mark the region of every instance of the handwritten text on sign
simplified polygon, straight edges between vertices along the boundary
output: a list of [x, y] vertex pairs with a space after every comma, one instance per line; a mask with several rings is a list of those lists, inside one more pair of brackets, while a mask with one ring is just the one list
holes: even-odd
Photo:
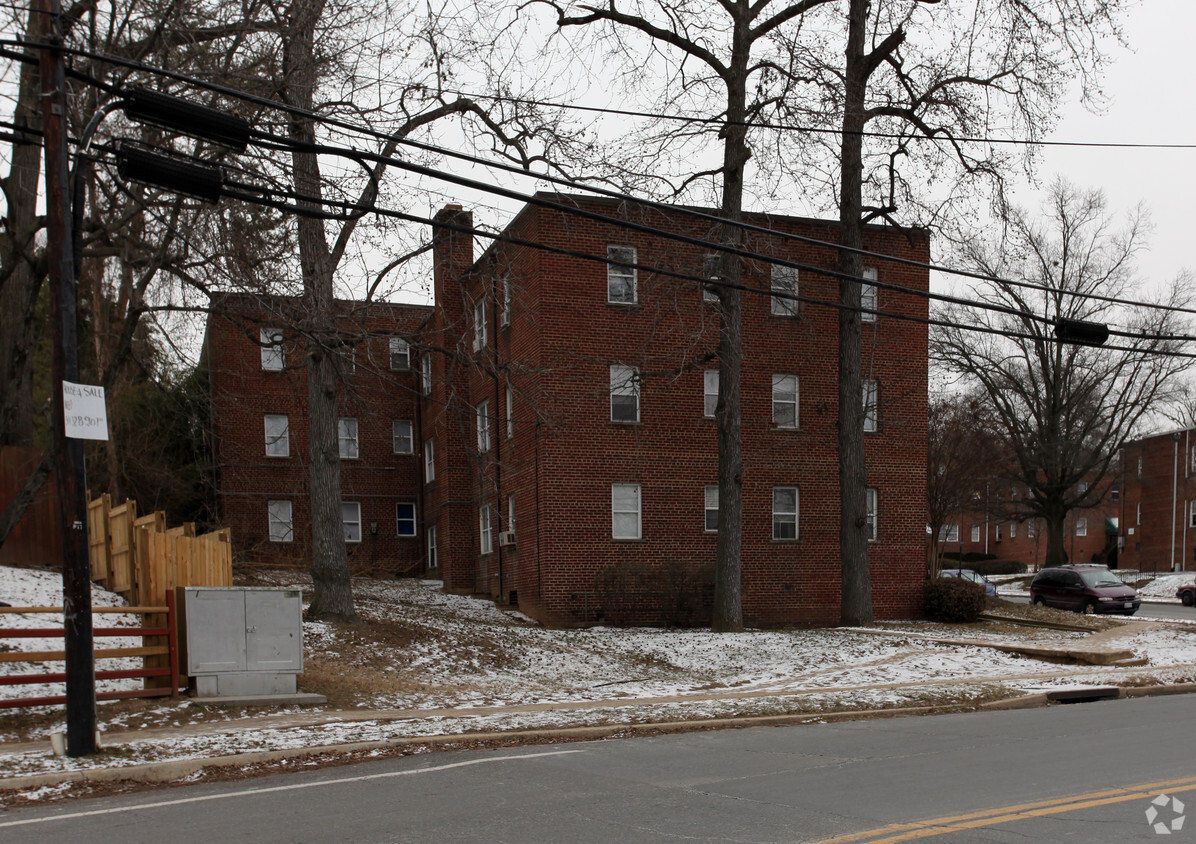
[[63, 386], [65, 433], [68, 438], [99, 440], [108, 440], [108, 431], [104, 388], [99, 386], [82, 385], [64, 381]]

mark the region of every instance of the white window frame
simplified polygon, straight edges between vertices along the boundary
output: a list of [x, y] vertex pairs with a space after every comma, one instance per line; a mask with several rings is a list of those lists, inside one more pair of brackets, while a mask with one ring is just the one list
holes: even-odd
[[[878, 319], [878, 314], [868, 312], [878, 310], [878, 289], [876, 285], [863, 282], [861, 286], [861, 321], [867, 323], [875, 323]], [[878, 277], [878, 270], [874, 267], [864, 268], [862, 275], [863, 279], [875, 282]]]
[[[640, 422], [640, 386], [638, 368], [619, 364], [611, 364], [609, 368], [610, 372], [610, 421], [625, 424], [636, 424]], [[622, 418], [626, 412], [616, 413], [617, 406], [625, 410], [628, 396], [633, 400], [634, 418]]]
[[607, 249], [607, 300], [608, 304], [635, 305], [638, 300], [637, 272], [634, 264], [638, 263], [636, 247], [609, 245]]
[[477, 445], [479, 453], [485, 453], [489, 452], [491, 446], [490, 427], [490, 409], [489, 400], [483, 400], [476, 406]]
[[1189, 527], [1193, 527], [1196, 528], [1196, 499], [1189, 502]]
[[422, 394], [426, 396], [431, 394], [432, 386], [432, 360], [430, 354], [425, 350], [421, 359], [421, 386]]
[[642, 540], [642, 489], [639, 483], [611, 483], [612, 540]]
[[994, 526], [994, 536], [996, 541], [1002, 541], [1003, 537], [1003, 532], [1001, 523], [997, 522]]
[[360, 502], [352, 501], [341, 501], [342, 523], [345, 542], [351, 544], [358, 544], [362, 542], [363, 538], [361, 507]]
[[392, 434], [393, 450], [395, 454], [409, 455], [414, 453], [414, 426], [412, 420], [396, 419], [392, 421]]
[[1120, 501], [1120, 492], [1118, 484], [1115, 483], [1110, 486], [1110, 497], [1111, 501], [1116, 502]]
[[866, 488], [866, 526], [869, 542], [878, 542], [878, 490], [875, 488]]
[[1079, 537], [1083, 537], [1087, 535], [1087, 517], [1077, 517], [1075, 524], [1075, 535]]
[[282, 371], [285, 367], [284, 335], [281, 329], [276, 327], [261, 327], [259, 334], [261, 349], [261, 368], [265, 371]]
[[394, 336], [389, 337], [389, 368], [393, 371], [402, 371], [409, 370], [411, 361], [410, 344], [405, 338]]
[[512, 299], [510, 275], [504, 275], [501, 280], [502, 302], [500, 312], [500, 326], [509, 326], [511, 318], [511, 303]]
[[479, 351], [487, 347], [488, 343], [488, 336], [486, 312], [486, 300], [483, 298], [476, 301], [473, 306], [473, 327], [474, 331], [473, 348], [475, 352]]
[[338, 451], [341, 459], [358, 459], [360, 455], [360, 446], [358, 422], [356, 418], [338, 418]]
[[704, 486], [704, 533], [718, 533], [719, 496], [719, 488], [717, 484], [709, 484]]
[[437, 529], [436, 525], [428, 525], [425, 532], [426, 538], [426, 543], [427, 565], [429, 569], [433, 569], [438, 568]]
[[[800, 504], [799, 491], [796, 486], [778, 486], [772, 488], [772, 540], [777, 541], [796, 541], [799, 537], [799, 520]], [[788, 508], [788, 501], [778, 501], [778, 494], [792, 497], [792, 510]], [[792, 536], [778, 535], [789, 531], [783, 530], [787, 526], [792, 532]]]
[[1141, 503], [1139, 502], [1136, 506], [1136, 512], [1135, 525], [1141, 525]]
[[939, 538], [939, 543], [958, 543], [959, 539], [959, 524], [945, 524], [940, 527]]
[[799, 302], [794, 298], [788, 298], [797, 296], [799, 287], [799, 272], [797, 268], [775, 264], [771, 264], [771, 272], [770, 287], [773, 294], [785, 294], [782, 296], [770, 295], [770, 311], [772, 315], [786, 317], [795, 317], [799, 315]]
[[[416, 503], [412, 501], [400, 501], [396, 503], [396, 536], [406, 538], [414, 537], [418, 535], [418, 524]], [[403, 515], [404, 508], [409, 508], [409, 516], [405, 518]], [[404, 532], [404, 528], [408, 523], [410, 526], [409, 532]]]
[[1014, 540], [1017, 536], [1017, 522], [1010, 522], [1009, 529], [1009, 538]]
[[974, 544], [979, 543], [981, 539], [980, 532], [980, 525], [973, 525], [971, 528], [971, 542]]
[[1141, 479], [1143, 475], [1143, 458], [1140, 454], [1137, 458], [1136, 475], [1137, 479]]
[[506, 530], [513, 533], [516, 529], [516, 497], [513, 493], [508, 495], [507, 500], [507, 509]]
[[[799, 413], [799, 398], [800, 392], [799, 377], [795, 374], [772, 374], [772, 424], [778, 428], [787, 429], [798, 429], [800, 420]], [[786, 411], [791, 409], [791, 417]]]
[[436, 476], [435, 469], [435, 455], [434, 440], [430, 438], [423, 443], [423, 456], [425, 479], [425, 483], [430, 483], [434, 481]]
[[264, 414], [265, 453], [267, 457], [284, 458], [290, 456], [289, 447], [289, 417], [284, 414]]
[[1031, 519], [1027, 521], [1027, 538], [1032, 539], [1036, 538], [1036, 519]]
[[708, 418], [714, 418], [716, 414], [719, 388], [720, 373], [718, 369], [708, 369], [703, 371], [703, 417]]
[[270, 542], [289, 543], [294, 540], [293, 507], [291, 500], [268, 500], [268, 534]]
[[878, 431], [879, 405], [879, 384], [877, 379], [866, 378], [862, 380], [863, 430], [870, 433]]
[[514, 435], [515, 429], [513, 407], [513, 389], [508, 385], [506, 388], [506, 433], [507, 439], [512, 439]]
[[492, 508], [490, 504], [484, 504], [479, 507], [479, 531], [480, 553], [483, 555], [493, 553], [494, 547]]

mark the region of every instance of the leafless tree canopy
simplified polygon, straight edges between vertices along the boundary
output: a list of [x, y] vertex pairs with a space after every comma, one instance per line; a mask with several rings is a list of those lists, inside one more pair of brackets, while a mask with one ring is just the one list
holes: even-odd
[[[1118, 225], [1100, 192], [1082, 190], [1061, 181], [1052, 185], [1040, 217], [1021, 211], [1010, 212], [1004, 238], [970, 245], [964, 255], [977, 270], [995, 278], [978, 284], [972, 295], [979, 301], [1008, 310], [992, 311], [953, 305], [938, 315], [950, 324], [933, 332], [931, 352], [934, 362], [984, 393], [1011, 461], [1011, 478], [1029, 489], [1028, 514], [1044, 518], [1048, 529], [1047, 563], [1064, 562], [1063, 521], [1070, 509], [1098, 504], [1111, 479], [1110, 469], [1122, 444], [1138, 432], [1145, 415], [1176, 388], [1175, 376], [1189, 368], [1188, 358], [1174, 356], [1188, 327], [1175, 308], [1190, 307], [1191, 278], [1183, 273], [1163, 292], [1157, 308], [1149, 308], [1134, 273], [1133, 257], [1141, 247], [1146, 223], [1137, 211]], [[1055, 339], [1054, 322], [1063, 319], [1108, 324], [1114, 332], [1104, 347], [1062, 344]], [[1144, 306], [1130, 308], [1098, 297], [1144, 302]], [[1015, 281], [1024, 281], [1039, 287], [1022, 287]]]

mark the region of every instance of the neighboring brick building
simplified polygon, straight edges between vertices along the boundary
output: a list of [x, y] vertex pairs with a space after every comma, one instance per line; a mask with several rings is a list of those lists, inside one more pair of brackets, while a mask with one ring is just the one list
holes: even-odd
[[[214, 302], [205, 340], [203, 361], [209, 377], [218, 523], [230, 528], [238, 557], [254, 561], [309, 563], [310, 551], [307, 414], [307, 376], [302, 342], [292, 328], [305, 322], [297, 299], [229, 294]], [[422, 306], [338, 302], [338, 327], [347, 343], [339, 362], [342, 370], [339, 422], [344, 519], [351, 567], [403, 573], [423, 573], [422, 533], [418, 521], [419, 478], [417, 384], [409, 345], [432, 310]]]
[[1196, 571], [1196, 429], [1187, 429], [1150, 436], [1126, 445], [1120, 463], [1118, 501], [1112, 505], [1117, 509], [1123, 547], [1120, 558], [1121, 567], [1148, 571]]
[[[533, 616], [558, 623], [700, 617], [715, 556], [717, 502], [717, 455], [715, 419], [717, 318], [695, 282], [577, 257], [569, 251], [704, 277], [703, 249], [619, 226], [619, 218], [708, 238], [711, 224], [680, 214], [579, 197], [556, 198], [612, 219], [599, 222], [531, 205], [475, 263], [472, 238], [442, 226], [436, 233], [436, 308], [424, 345], [457, 353], [426, 358], [429, 399], [423, 406], [423, 437], [433, 456], [423, 518], [449, 590], [482, 593], [514, 602]], [[760, 292], [744, 294], [743, 449], [744, 456], [743, 603], [746, 622], [757, 625], [837, 622], [840, 613], [839, 496], [837, 453], [837, 309], [768, 296], [767, 291], [794, 284], [801, 297], [835, 303], [837, 280], [811, 272], [796, 276], [760, 261], [746, 263], [742, 283]], [[914, 320], [884, 316], [866, 321], [863, 365], [874, 406], [866, 436], [868, 480], [876, 537], [870, 551], [876, 616], [905, 618], [919, 611], [925, 557], [927, 402], [927, 299], [881, 289], [876, 309]], [[747, 221], [779, 234], [749, 234], [750, 250], [833, 269], [836, 250], [784, 238], [782, 232], [830, 242], [837, 238], [837, 223], [751, 214]], [[922, 262], [929, 260], [927, 236], [870, 226], [864, 239], [867, 250]], [[925, 268], [872, 260], [881, 281], [925, 291], [929, 281]], [[471, 215], [451, 206], [437, 220], [469, 229]], [[556, 253], [515, 244], [520, 241], [544, 244]]]
[[[691, 216], [607, 200], [551, 196], [611, 220], [607, 223], [529, 204], [478, 259], [468, 212], [451, 205], [438, 214], [434, 233], [435, 309], [371, 306], [364, 322], [409, 340], [420, 380], [393, 371], [359, 384], [344, 413], [358, 419], [363, 462], [345, 461], [345, 499], [362, 502], [362, 522], [387, 526], [352, 552], [402, 560], [395, 571], [439, 571], [447, 591], [491, 595], [549, 623], [700, 621], [708, 618], [717, 529], [716, 361], [718, 319], [699, 284], [658, 270], [709, 278], [705, 249], [620, 226], [621, 219], [708, 239], [712, 225]], [[837, 436], [837, 279], [812, 271], [793, 272], [762, 261], [744, 262], [744, 293], [743, 446], [744, 457], [743, 600], [745, 621], [752, 625], [835, 623], [839, 618], [840, 571]], [[874, 610], [878, 618], [908, 617], [919, 613], [926, 555], [927, 299], [878, 287], [869, 288], [865, 304], [882, 313], [865, 317], [863, 361], [868, 412], [866, 440]], [[246, 325], [213, 319], [209, 340], [224, 518], [262, 558], [272, 551], [302, 557], [306, 506], [303, 369], [293, 355], [282, 372], [264, 372], [258, 330], [272, 327], [272, 312]], [[747, 249], [816, 267], [835, 268], [835, 248], [785, 237], [835, 242], [837, 223], [749, 214], [746, 222], [777, 233], [749, 233]], [[867, 227], [865, 249], [917, 263], [865, 259], [879, 282], [927, 291], [929, 250], [926, 233]], [[291, 414], [291, 459], [266, 458], [263, 427], [265, 414]], [[294, 542], [270, 542], [268, 502], [290, 489]], [[392, 419], [413, 419], [414, 454], [396, 455], [382, 447]], [[418, 502], [418, 539], [396, 538], [392, 511], [402, 501]], [[373, 339], [358, 359], [385, 353]], [[803, 301], [768, 295], [795, 291]]]

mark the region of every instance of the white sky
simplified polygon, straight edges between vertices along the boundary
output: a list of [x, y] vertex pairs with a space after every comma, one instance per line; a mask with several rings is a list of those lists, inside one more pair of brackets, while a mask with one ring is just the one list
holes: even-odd
[[[1179, 0], [1144, 0], [1127, 18], [1125, 32], [1130, 49], [1114, 48], [1103, 86], [1111, 102], [1100, 116], [1073, 102], [1050, 140], [1076, 142], [1196, 144], [1195, 98], [1191, 82], [1191, 33], [1196, 27], [1196, 4]], [[1044, 182], [1059, 173], [1080, 187], [1104, 189], [1111, 210], [1121, 214], [1142, 201], [1148, 208], [1155, 228], [1147, 251], [1140, 256], [1139, 267], [1147, 282], [1169, 281], [1184, 267], [1196, 268], [1196, 261], [1191, 254], [1191, 199], [1196, 193], [1196, 149], [1176, 150], [1109, 149], [1053, 147], [1044, 149], [1039, 171]], [[1029, 189], [1019, 196], [1022, 205], [1037, 207], [1037, 196]]]

